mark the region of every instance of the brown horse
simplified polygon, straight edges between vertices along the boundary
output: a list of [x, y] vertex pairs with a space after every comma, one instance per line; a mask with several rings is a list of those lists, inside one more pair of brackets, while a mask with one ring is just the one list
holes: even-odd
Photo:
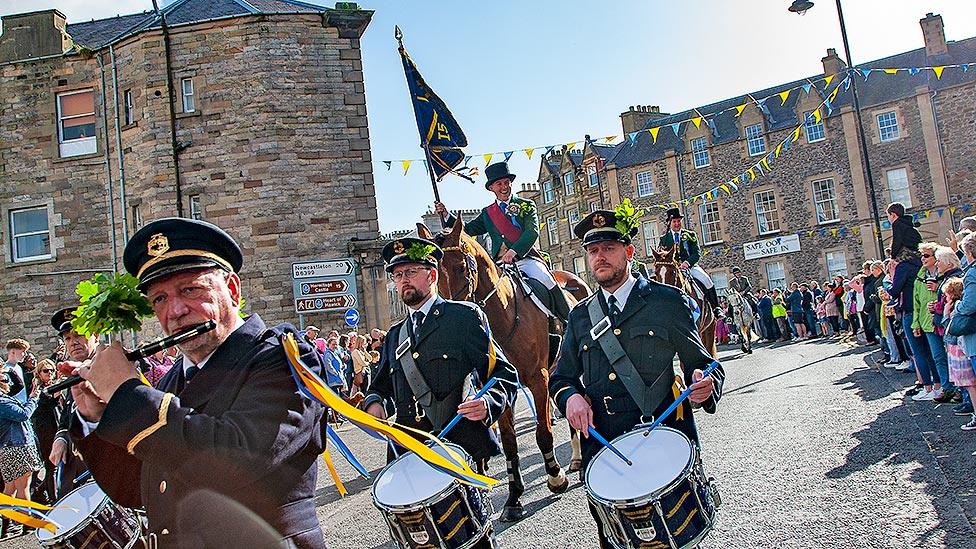
[[676, 248], [663, 248], [659, 250], [652, 250], [652, 256], [653, 262], [648, 265], [648, 274], [656, 281], [674, 286], [682, 290], [687, 294], [697, 303], [700, 313], [697, 323], [698, 331], [704, 347], [711, 354], [713, 358], [717, 358], [717, 353], [715, 333], [716, 329], [716, 317], [711, 305], [692, 288], [693, 281], [682, 272], [676, 259]]
[[[445, 252], [439, 268], [438, 291], [446, 299], [472, 301], [485, 311], [494, 338], [508, 359], [517, 369], [521, 383], [531, 391], [536, 417], [536, 441], [544, 459], [548, 488], [554, 493], [564, 493], [570, 482], [555, 457], [548, 388], [551, 363], [549, 327], [550, 319], [516, 284], [512, 277], [505, 274], [476, 240], [463, 232], [463, 224], [458, 219], [453, 227], [433, 236], [424, 224], [417, 224], [419, 236], [435, 241]], [[505, 522], [518, 520], [526, 515], [519, 500], [526, 490], [519, 467], [518, 447], [513, 413], [510, 407], [500, 417], [498, 423], [509, 476], [509, 495], [499, 519]], [[571, 306], [577, 302], [573, 294], [585, 296], [590, 292], [583, 281], [569, 273], [554, 272], [554, 276], [561, 286], [569, 286], [567, 300]]]

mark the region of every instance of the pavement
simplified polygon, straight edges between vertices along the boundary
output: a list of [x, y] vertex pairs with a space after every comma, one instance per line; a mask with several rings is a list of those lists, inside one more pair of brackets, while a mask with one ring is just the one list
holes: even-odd
[[[728, 377], [725, 394], [715, 415], [697, 413], [706, 472], [718, 481], [723, 501], [715, 527], [703, 543], [702, 548], [809, 548], [822, 547], [901, 548], [976, 548], [976, 501], [972, 471], [976, 456], [976, 434], [958, 429], [969, 419], [952, 415], [951, 406], [912, 402], [902, 394], [914, 381], [911, 375], [875, 366], [869, 348], [842, 339], [757, 346], [753, 355], [740, 355], [737, 349], [720, 352]], [[557, 497], [547, 490], [541, 456], [534, 444], [533, 419], [520, 396], [517, 426], [527, 490], [523, 502], [531, 516], [516, 524], [495, 523], [498, 541], [505, 548], [596, 547], [595, 526], [586, 508], [585, 489], [574, 474], [569, 492]], [[333, 456], [349, 494], [341, 498], [324, 466], [319, 470], [318, 513], [329, 548], [393, 548], [381, 513], [372, 505], [369, 480], [359, 477], [341, 457]], [[385, 462], [385, 446], [347, 424], [338, 430], [374, 478]], [[555, 425], [558, 460], [565, 465], [571, 456], [565, 419]], [[0, 548], [38, 547], [32, 535], [0, 541]], [[507, 495], [503, 483], [491, 493], [497, 511]], [[493, 461], [490, 473], [504, 478], [504, 461]]]

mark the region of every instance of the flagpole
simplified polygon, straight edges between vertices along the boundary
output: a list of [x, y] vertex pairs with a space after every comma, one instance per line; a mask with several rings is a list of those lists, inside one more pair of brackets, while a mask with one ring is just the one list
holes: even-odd
[[[422, 141], [420, 145], [425, 154], [426, 164], [432, 187], [435, 201], [440, 202], [440, 198], [435, 175], [433, 169], [431, 156], [427, 144]], [[402, 41], [402, 33], [398, 25], [395, 25], [395, 37], [398, 42], [398, 46], [402, 57], [405, 51]], [[416, 117], [418, 115], [415, 101], [411, 102]], [[446, 220], [445, 215], [439, 214], [443, 225]], [[406, 72], [406, 66], [404, 69], [405, 79], [408, 79], [408, 88], [409, 86], [409, 77]]]

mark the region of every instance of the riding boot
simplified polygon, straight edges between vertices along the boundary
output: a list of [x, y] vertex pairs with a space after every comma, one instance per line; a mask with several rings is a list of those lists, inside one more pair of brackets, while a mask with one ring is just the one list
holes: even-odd
[[567, 301], [564, 293], [558, 285], [549, 290], [554, 306], [552, 311], [559, 320], [565, 325], [567, 325], [570, 311], [570, 307]]
[[714, 286], [704, 290], [705, 297], [712, 307], [715, 312], [716, 310], [716, 316], [718, 316], [717, 313], [719, 307], [719, 303], [717, 294]]

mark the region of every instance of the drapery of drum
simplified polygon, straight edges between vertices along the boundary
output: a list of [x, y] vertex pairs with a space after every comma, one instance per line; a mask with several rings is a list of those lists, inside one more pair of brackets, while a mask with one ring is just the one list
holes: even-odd
[[[498, 480], [476, 473], [463, 459], [448, 459], [442, 456], [406, 432], [406, 427], [390, 422], [384, 422], [363, 411], [353, 407], [332, 391], [321, 378], [301, 361], [298, 345], [292, 333], [282, 336], [281, 340], [295, 380], [301, 393], [305, 396], [321, 403], [365, 430], [377, 432], [414, 453], [425, 462], [453, 477], [463, 483], [482, 488], [490, 488], [498, 484]], [[443, 448], [443, 442], [425, 433], [421, 433]]]
[[2, 494], [0, 494], [0, 515], [32, 528], [42, 528], [56, 534], [59, 525], [49, 520], [41, 511], [47, 511], [52, 509], [52, 507]]

